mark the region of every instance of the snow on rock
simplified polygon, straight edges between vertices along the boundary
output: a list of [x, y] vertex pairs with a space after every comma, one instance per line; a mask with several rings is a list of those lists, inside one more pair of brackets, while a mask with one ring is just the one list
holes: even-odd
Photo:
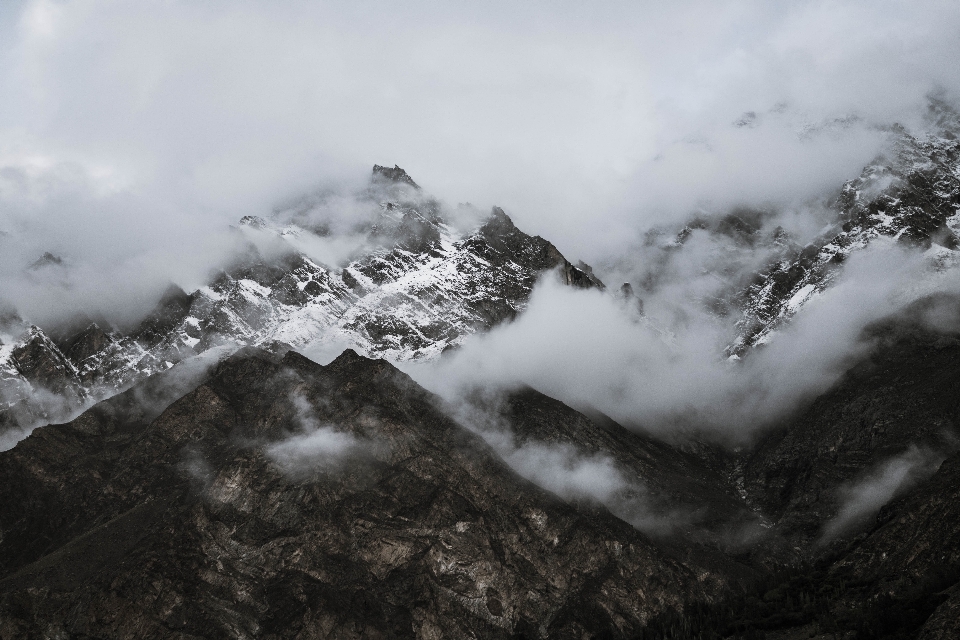
[[741, 354], [752, 346], [767, 342], [770, 334], [791, 318], [819, 291], [823, 291], [836, 281], [850, 255], [865, 248], [880, 237], [925, 249], [930, 265], [941, 270], [960, 263], [960, 144], [955, 134], [960, 132], [960, 122], [953, 121], [948, 130], [916, 137], [898, 129], [892, 151], [865, 167], [860, 176], [844, 185], [836, 202], [838, 219], [823, 230], [818, 240], [796, 250], [760, 272], [755, 283], [739, 296], [742, 316], [738, 323], [739, 335], [729, 348], [730, 354]]
[[[64, 339], [59, 347], [44, 336], [49, 351], [76, 388], [77, 404], [118, 393], [139, 380], [211, 350], [248, 345], [305, 349], [331, 345], [350, 346], [367, 356], [388, 358], [395, 361], [433, 359], [468, 335], [513, 318], [524, 309], [535, 282], [542, 273], [555, 268], [566, 283], [582, 287], [604, 287], [587, 265], [573, 266], [546, 240], [520, 232], [502, 210], [495, 208], [489, 219], [471, 232], [459, 233], [443, 219], [438, 203], [426, 198], [402, 169], [374, 171], [372, 197], [397, 196], [379, 203], [379, 215], [367, 228], [366, 251], [341, 267], [324, 266], [300, 251], [303, 238], [327, 232], [249, 215], [240, 220], [237, 231], [251, 240], [243, 253], [206, 285], [190, 293], [171, 285], [150, 315], [133, 332], [103, 331], [95, 323]], [[15, 402], [28, 401], [37, 386], [46, 387], [46, 382], [22, 374], [11, 355], [19, 347], [0, 345], [0, 389]], [[256, 246], [265, 239], [271, 243], [268, 258]]]

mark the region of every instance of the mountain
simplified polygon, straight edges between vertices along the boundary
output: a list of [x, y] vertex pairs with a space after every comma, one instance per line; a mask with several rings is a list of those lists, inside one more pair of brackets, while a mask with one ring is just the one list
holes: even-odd
[[[23, 322], [12, 310], [0, 314], [0, 425], [7, 433], [0, 459], [0, 637], [308, 637], [919, 638], [957, 638], [960, 606], [960, 402], [960, 298], [916, 292], [912, 304], [867, 327], [859, 339], [871, 348], [832, 385], [737, 449], [693, 440], [665, 441], [623, 426], [595, 410], [571, 407], [532, 388], [476, 389], [455, 405], [434, 397], [389, 363], [438, 358], [474, 332], [487, 330], [522, 314], [536, 280], [549, 271], [571, 287], [605, 288], [587, 265], [570, 263], [547, 240], [525, 234], [498, 207], [482, 217], [468, 206], [445, 209], [401, 169], [375, 166], [367, 189], [351, 198], [352, 219], [339, 218], [326, 193], [311, 194], [281, 207], [269, 219], [247, 216], [233, 229], [243, 249], [203, 287], [190, 293], [172, 285], [138, 326], [122, 331], [84, 315], [46, 331]], [[820, 235], [802, 246], [774, 222], [778, 213], [740, 209], [656, 236], [665, 264], [707, 236], [725, 252], [705, 306], [732, 327], [729, 367], [745, 366], [805, 305], [839, 281], [852, 256], [876, 242], [901, 243], [923, 253], [933, 276], [950, 276], [958, 262], [960, 147], [957, 115], [934, 102], [932, 132], [919, 137], [891, 127], [893, 147], [836, 192]], [[644, 307], [628, 282], [616, 292], [637, 319]], [[314, 352], [341, 354], [325, 367], [305, 357]], [[636, 290], [655, 291], [658, 264]], [[69, 269], [64, 260], [38, 268]]]
[[[436, 358], [444, 349], [456, 347], [467, 335], [511, 319], [524, 308], [535, 283], [544, 272], [555, 270], [562, 281], [573, 287], [605, 287], [588, 266], [571, 264], [549, 241], [522, 233], [500, 207], [471, 229], [461, 233], [449, 223], [440, 204], [425, 194], [401, 168], [374, 167], [369, 189], [358, 196], [360, 204], [375, 212], [350, 232], [363, 239], [360, 255], [342, 267], [321, 264], [296, 247], [329, 236], [329, 230], [308, 217], [309, 208], [297, 210], [293, 221], [244, 217], [236, 229], [245, 246], [230, 266], [211, 277], [209, 284], [189, 294], [172, 284], [149, 315], [134, 329], [124, 332], [82, 316], [54, 332], [56, 341], [41, 328], [13, 318], [0, 345], [0, 432], [5, 427], [12, 441], [23, 428], [67, 417], [90, 400], [108, 397], [153, 374], [218, 345], [268, 345], [277, 341], [300, 348], [353, 347], [360, 352], [397, 361]], [[270, 244], [270, 254], [265, 256], [254, 241]], [[36, 263], [50, 263], [47, 254]]]
[[177, 368], [158, 374], [66, 423], [41, 428], [0, 457], [0, 629], [4, 637], [284, 637], [635, 637], [652, 618], [668, 610], [682, 612], [686, 602], [715, 601], [732, 585], [730, 578], [664, 552], [647, 537], [597, 504], [572, 505], [516, 475], [482, 439], [447, 416], [441, 402], [385, 361], [367, 359], [349, 350], [325, 367], [290, 351], [282, 356], [244, 348], [199, 378], [200, 385], [173, 402], [166, 391], [183, 383]]
[[[212, 357], [186, 360], [93, 407], [67, 424], [42, 427], [0, 457], [0, 628], [5, 637], [77, 636], [150, 637], [583, 637], [812, 637], [821, 633], [854, 634], [848, 637], [955, 637], [959, 556], [957, 514], [960, 333], [934, 331], [917, 321], [930, 306], [872, 327], [879, 349], [803, 412], [740, 455], [739, 477], [717, 470], [716, 462], [628, 431], [603, 415], [587, 416], [530, 388], [474, 400], [469, 408], [448, 406], [387, 363], [347, 351], [324, 367], [290, 350], [222, 349]], [[629, 480], [620, 494], [602, 499], [556, 491], [512, 452], [563, 446], [587, 460], [605, 460]], [[960, 302], [942, 299], [936, 303], [960, 317]], [[891, 460], [906, 462], [906, 473], [889, 473]], [[490, 421], [512, 438], [508, 444], [491, 432]], [[830, 529], [852, 506], [855, 517]]]
[[[790, 246], [789, 237], [781, 232], [772, 239], [784, 246], [774, 262], [756, 274], [755, 281], [735, 296], [741, 311], [738, 336], [729, 348], [732, 354], [740, 355], [753, 346], [765, 342], [777, 328], [796, 314], [804, 305], [831, 285], [842, 271], [841, 265], [853, 254], [881, 237], [925, 250], [928, 259], [942, 268], [960, 264], [960, 144], [956, 137], [960, 130], [956, 115], [952, 113], [949, 119], [939, 121], [939, 131], [915, 136], [900, 128], [894, 128], [891, 149], [864, 168], [860, 176], [845, 183], [835, 203], [838, 216], [814, 241], [802, 247]], [[757, 231], [744, 224], [748, 233]]]

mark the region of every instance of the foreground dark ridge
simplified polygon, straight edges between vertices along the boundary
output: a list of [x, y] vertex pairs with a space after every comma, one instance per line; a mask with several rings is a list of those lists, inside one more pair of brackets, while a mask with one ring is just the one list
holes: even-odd
[[[669, 609], [682, 611], [686, 602], [715, 599], [727, 586], [725, 577], [686, 565], [661, 551], [648, 538], [601, 508], [573, 507], [517, 476], [477, 437], [440, 412], [433, 397], [384, 361], [366, 359], [349, 350], [324, 368], [291, 351], [281, 358], [248, 348], [227, 360], [202, 384], [151, 419], [128, 392], [94, 407], [69, 424], [43, 427], [0, 458], [0, 637], [256, 637], [528, 637], [635, 636], [649, 619]], [[354, 446], [327, 448], [301, 440], [299, 450], [269, 449], [300, 431], [304, 421], [334, 430]]]

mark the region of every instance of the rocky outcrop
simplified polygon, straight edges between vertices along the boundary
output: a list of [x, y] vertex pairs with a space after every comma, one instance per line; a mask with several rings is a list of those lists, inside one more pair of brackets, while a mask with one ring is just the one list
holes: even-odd
[[960, 245], [960, 144], [955, 135], [960, 134], [960, 121], [954, 113], [936, 132], [914, 137], [901, 128], [895, 128], [892, 149], [864, 168], [860, 176], [844, 184], [836, 203], [837, 219], [817, 240], [803, 247], [791, 247], [787, 244], [772, 263], [757, 274], [755, 281], [736, 296], [741, 312], [739, 336], [730, 347], [731, 354], [741, 354], [750, 347], [763, 342], [783, 323], [795, 315], [804, 304], [831, 285], [842, 271], [842, 266], [850, 256], [882, 237], [925, 249], [933, 262], [956, 264], [960, 259], [956, 251]]
[[374, 181], [383, 181], [395, 183], [405, 184], [419, 190], [420, 188], [407, 173], [403, 169], [396, 165], [392, 169], [388, 167], [378, 165], [374, 165], [372, 171], [372, 177]]

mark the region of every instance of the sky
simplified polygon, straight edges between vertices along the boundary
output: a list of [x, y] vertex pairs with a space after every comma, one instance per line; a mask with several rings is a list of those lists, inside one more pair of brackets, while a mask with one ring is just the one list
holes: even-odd
[[[208, 268], [234, 246], [226, 227], [244, 215], [264, 215], [285, 198], [325, 185], [357, 185], [366, 180], [373, 163], [402, 166], [425, 188], [447, 202], [504, 207], [522, 229], [551, 239], [567, 256], [597, 262], [624, 251], [649, 227], [681, 220], [693, 210], [716, 210], [736, 204], [792, 206], [827, 192], [855, 175], [882, 147], [886, 135], [877, 127], [897, 121], [914, 126], [932, 89], [954, 96], [960, 88], [960, 15], [953, 2], [690, 2], [412, 3], [28, 0], [2, 3], [0, 15], [0, 230], [8, 234], [0, 258], [1, 294], [37, 318], [64, 304], [106, 307], [133, 315], [145, 311], [170, 279], [188, 288], [202, 283]], [[22, 269], [47, 249], [63, 256], [71, 270], [71, 293], [45, 297], [45, 283], [22, 278]]]

